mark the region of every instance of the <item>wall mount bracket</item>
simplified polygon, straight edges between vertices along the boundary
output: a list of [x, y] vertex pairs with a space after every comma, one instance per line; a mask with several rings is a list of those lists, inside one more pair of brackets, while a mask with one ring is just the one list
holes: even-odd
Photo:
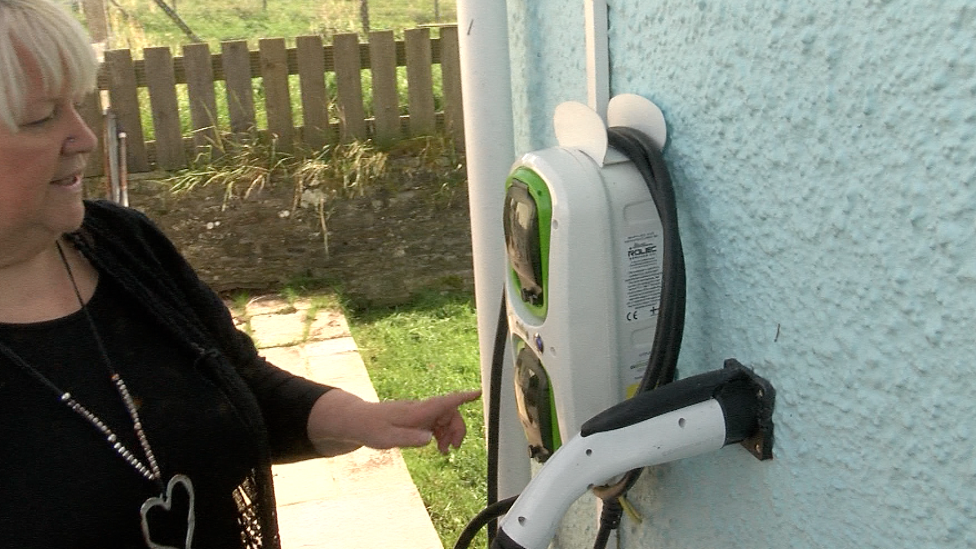
[[735, 359], [727, 359], [724, 363], [724, 369], [739, 369], [747, 375], [755, 391], [759, 407], [757, 416], [757, 429], [753, 435], [741, 441], [740, 444], [759, 460], [773, 459], [774, 431], [774, 426], [772, 417], [775, 403], [775, 390], [771, 384]]

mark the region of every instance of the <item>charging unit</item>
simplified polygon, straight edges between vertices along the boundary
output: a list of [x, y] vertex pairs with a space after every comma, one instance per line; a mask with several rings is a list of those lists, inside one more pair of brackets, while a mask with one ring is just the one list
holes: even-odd
[[[553, 119], [559, 146], [523, 154], [506, 178], [502, 220], [506, 255], [504, 293], [492, 359], [488, 430], [489, 452], [489, 504], [465, 529], [454, 548], [467, 549], [477, 530], [505, 513], [504, 522], [488, 530], [492, 549], [541, 549], [547, 546], [569, 506], [588, 489], [599, 498], [599, 530], [594, 547], [606, 548], [623, 512], [622, 497], [645, 467], [706, 452], [739, 442], [759, 459], [772, 459], [774, 390], [771, 384], [731, 358], [723, 369], [676, 381], [675, 370], [683, 332], [686, 281], [674, 193], [661, 153], [667, 134], [662, 113], [650, 101], [632, 94], [610, 99], [606, 122], [588, 106], [572, 102], [560, 104]], [[505, 347], [514, 362], [514, 400], [536, 473], [520, 495], [501, 500], [491, 494], [501, 458], [491, 453], [496, 444]]]
[[[585, 105], [564, 102], [557, 110], [554, 119], [559, 146], [525, 154], [516, 162], [506, 182], [503, 222], [508, 265], [505, 288], [510, 344], [515, 370], [515, 398], [531, 457], [543, 463], [566, 440], [579, 431], [584, 421], [635, 393], [647, 365], [655, 333], [661, 290], [663, 238], [661, 220], [643, 177], [631, 161], [607, 147], [607, 131], [602, 119]], [[659, 108], [639, 96], [617, 96], [609, 103], [608, 120], [611, 125], [639, 125], [662, 146], [667, 135]]]

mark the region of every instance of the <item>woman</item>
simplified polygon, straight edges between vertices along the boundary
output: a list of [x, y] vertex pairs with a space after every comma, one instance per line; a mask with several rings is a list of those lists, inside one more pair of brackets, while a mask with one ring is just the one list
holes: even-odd
[[247, 336], [236, 330], [222, 301], [200, 281], [171, 243], [142, 214], [110, 204], [82, 201], [82, 173], [96, 140], [74, 107], [95, 85], [96, 63], [81, 25], [49, 0], [0, 0], [0, 539], [8, 547], [278, 547], [270, 463], [340, 453], [365, 445], [376, 448], [425, 445], [434, 437], [442, 453], [459, 445], [466, 431], [457, 407], [478, 397], [478, 392], [460, 393], [419, 401], [369, 403], [341, 390], [319, 385], [279, 370], [262, 359]]

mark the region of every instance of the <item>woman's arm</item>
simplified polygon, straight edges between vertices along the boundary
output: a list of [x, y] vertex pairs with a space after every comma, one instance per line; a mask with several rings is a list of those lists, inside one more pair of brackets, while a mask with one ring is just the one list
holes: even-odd
[[445, 455], [451, 447], [458, 448], [466, 433], [465, 424], [458, 409], [460, 405], [479, 399], [480, 391], [453, 393], [418, 401], [409, 400], [370, 402], [340, 389], [333, 389], [318, 397], [308, 417], [308, 432], [309, 438], [321, 454], [331, 456], [351, 451], [361, 446], [382, 449], [397, 447], [418, 447], [427, 445], [432, 438], [436, 439], [439, 451]]

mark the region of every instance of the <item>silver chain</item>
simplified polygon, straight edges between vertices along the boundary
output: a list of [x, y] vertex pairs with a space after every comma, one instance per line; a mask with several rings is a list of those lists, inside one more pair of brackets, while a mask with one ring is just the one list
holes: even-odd
[[134, 429], [148, 461], [148, 466], [138, 458], [121, 442], [116, 434], [97, 416], [74, 399], [69, 392], [64, 392], [60, 398], [63, 403], [87, 421], [105, 436], [107, 441], [122, 459], [149, 481], [158, 481], [161, 477], [161, 473], [144, 431], [134, 403], [123, 380], [118, 374], [113, 374], [112, 379], [117, 390], [121, 396], [127, 410], [134, 424]]
[[60, 244], [56, 243], [57, 249], [65, 268], [82, 311], [87, 320], [103, 359], [110, 372], [112, 381], [133, 423], [133, 427], [146, 458], [148, 465], [138, 458], [101, 419], [74, 399], [69, 392], [62, 391], [39, 372], [21, 359], [21, 366], [28, 368], [35, 377], [43, 378], [44, 384], [57, 390], [60, 394], [60, 400], [104, 435], [108, 443], [123, 460], [149, 481], [159, 482], [162, 476], [161, 472], [142, 425], [137, 408], [122, 377], [113, 368], [95, 324], [81, 295], [69, 263]]

